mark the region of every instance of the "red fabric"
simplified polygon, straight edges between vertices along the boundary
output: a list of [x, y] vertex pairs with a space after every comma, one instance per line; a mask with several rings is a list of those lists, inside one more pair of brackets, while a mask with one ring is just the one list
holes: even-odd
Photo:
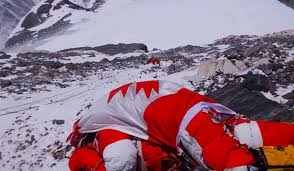
[[82, 169], [86, 169], [86, 171], [92, 171], [94, 168], [95, 170], [96, 171], [106, 171], [106, 169], [104, 163], [97, 152], [95, 150], [87, 148], [78, 148], [72, 155], [69, 160], [69, 167], [71, 171], [79, 171]]
[[144, 119], [147, 125], [147, 130], [149, 137], [149, 141], [157, 143], [166, 145], [172, 148], [176, 149], [176, 138], [179, 128], [179, 126], [186, 112], [195, 104], [201, 101], [214, 102], [214, 101], [208, 98], [190, 90], [183, 88], [176, 93], [164, 96], [156, 100], [149, 105], [146, 109], [144, 113]]
[[120, 140], [126, 139], [130, 139], [130, 136], [126, 134], [119, 131], [110, 129], [105, 129], [107, 130], [102, 130], [98, 132], [97, 131], [96, 137], [98, 141], [98, 150], [102, 155], [104, 150], [108, 145], [109, 145]]
[[73, 147], [78, 148], [78, 146], [81, 140], [82, 139], [87, 135], [79, 132], [79, 128], [78, 124], [79, 120], [78, 120], [74, 123], [72, 131], [69, 135], [66, 140], [66, 142], [70, 141], [70, 143]]
[[[162, 160], [167, 158], [167, 153], [163, 151], [163, 149], [159, 145], [151, 143], [147, 141], [143, 141], [141, 142], [142, 146], [142, 153], [145, 164], [145, 166], [148, 170], [155, 171], [161, 171], [162, 166], [161, 164]], [[106, 130], [102, 130], [97, 133], [98, 147], [100, 154], [102, 155], [105, 148], [109, 145], [118, 141], [125, 139], [130, 139], [130, 136], [126, 134], [119, 131], [108, 129]]]
[[229, 154], [227, 159], [226, 162], [225, 168], [229, 169], [240, 166], [246, 166], [254, 164], [255, 161], [253, 156], [248, 150], [241, 147], [242, 148], [237, 148], [232, 150], [230, 154]]
[[145, 164], [145, 168], [146, 166], [147, 170], [154, 171], [161, 171], [162, 169], [161, 163], [163, 158], [167, 157], [167, 154], [163, 152], [161, 147], [157, 145], [149, 143], [148, 141], [142, 141], [142, 153]]
[[156, 64], [160, 64], [160, 59], [158, 58], [152, 57], [148, 59], [147, 60], [147, 64], [151, 64], [149, 63]]
[[115, 95], [119, 92], [121, 91], [121, 92], [124, 98], [124, 96], [125, 96], [127, 92], [129, 87], [132, 83], [131, 83], [124, 85], [111, 91], [109, 94], [108, 101], [107, 102], [109, 103], [113, 97]]
[[247, 149], [240, 146], [238, 141], [229, 136], [230, 135], [225, 134], [223, 125], [213, 122], [209, 115], [204, 112], [199, 112], [191, 121], [188, 125], [186, 129], [190, 136], [194, 137], [199, 144], [202, 149], [203, 157], [204, 162], [210, 167], [217, 170], [223, 170], [228, 167], [231, 168], [245, 165], [249, 164], [253, 164], [254, 162], [253, 156], [249, 153]]
[[294, 144], [294, 125], [289, 123], [280, 122], [262, 121], [257, 121], [257, 123], [260, 129], [263, 140], [263, 145], [266, 146], [287, 146], [291, 144]]
[[138, 94], [139, 93], [141, 89], [143, 89], [145, 93], [147, 98], [149, 98], [151, 94], [152, 90], [153, 90], [157, 93], [159, 93], [159, 81], [157, 80], [155, 81], [151, 81], [137, 82], [136, 85], [136, 94]]

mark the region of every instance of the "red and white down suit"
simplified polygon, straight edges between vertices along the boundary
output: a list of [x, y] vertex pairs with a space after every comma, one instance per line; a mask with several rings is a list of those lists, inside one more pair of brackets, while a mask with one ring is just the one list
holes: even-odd
[[90, 133], [97, 132], [96, 137], [97, 146], [103, 157], [105, 164], [106, 170], [134, 170], [137, 164], [137, 153], [143, 154], [143, 158], [150, 157], [148, 151], [148, 147], [142, 151], [139, 147], [132, 142], [132, 137], [160, 145], [179, 152], [179, 145], [180, 143], [195, 161], [201, 166], [207, 169], [222, 170], [247, 170], [247, 166], [254, 164], [254, 160], [253, 155], [249, 152], [247, 147], [254, 148], [265, 145], [277, 145], [286, 146], [290, 144], [294, 144], [294, 130], [293, 125], [284, 123], [257, 121], [251, 121], [247, 119], [236, 119], [227, 120], [234, 127], [229, 131], [230, 133], [226, 132], [220, 113], [231, 115], [235, 115], [235, 112], [217, 103], [213, 100], [181, 86], [175, 83], [166, 81], [147, 81], [143, 82], [130, 83], [113, 90], [106, 96], [97, 101], [82, 118], [78, 121], [78, 128], [80, 133]]

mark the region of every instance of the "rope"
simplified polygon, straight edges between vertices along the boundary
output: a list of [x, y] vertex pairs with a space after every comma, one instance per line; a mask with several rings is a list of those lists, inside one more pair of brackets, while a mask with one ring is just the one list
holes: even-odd
[[[47, 100], [51, 99], [55, 97], [57, 97], [61, 95], [66, 94], [73, 91], [73, 90], [70, 91], [58, 94], [45, 98], [37, 100], [27, 103], [10, 107], [0, 109], [0, 111], [6, 110], [9, 109], [17, 108], [23, 106], [30, 105], [39, 104], [44, 101]], [[65, 100], [72, 99], [72, 98], [94, 90], [100, 86], [104, 84], [108, 81], [110, 80], [110, 78], [108, 79], [97, 85], [96, 85], [92, 88], [87, 87], [89, 88], [87, 90], [77, 93], [76, 93], [72, 95], [61, 99], [53, 102], [44, 104], [46, 106], [48, 105], [57, 103]], [[5, 113], [4, 114], [0, 114], [0, 116], [3, 116], [13, 114], [24, 111], [26, 111], [39, 107], [30, 106], [30, 107], [19, 109], [21, 110], [17, 110]], [[76, 90], [78, 90], [77, 88]]]
[[12, 114], [24, 111], [27, 111], [32, 109], [39, 108], [36, 106], [34, 107], [24, 108], [20, 110], [9, 112], [2, 114], [0, 114], [0, 116], [3, 116]]

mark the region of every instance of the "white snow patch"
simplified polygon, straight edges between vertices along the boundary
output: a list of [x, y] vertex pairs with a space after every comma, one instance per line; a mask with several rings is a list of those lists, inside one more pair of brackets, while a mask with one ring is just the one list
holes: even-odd
[[258, 74], [267, 76], [262, 70], [258, 69], [255, 69], [251, 72], [254, 74]]
[[[122, 0], [109, 0], [95, 13], [83, 13], [90, 20], [85, 23], [75, 25], [71, 30], [75, 30], [74, 34], [65, 34], [54, 38], [45, 44], [36, 49], [44, 49], [54, 51], [71, 47], [75, 47], [97, 45], [101, 45], [111, 43], [134, 43], [132, 42], [146, 43], [150, 49], [157, 48], [164, 49], [181, 46], [189, 44], [196, 45], [208, 43], [216, 39], [231, 35], [250, 34], [259, 35], [287, 29], [292, 29], [294, 26], [294, 11], [279, 2], [275, 0], [226, 0], [221, 1], [207, 0], [203, 1], [187, 0], [183, 1], [177, 0], [152, 0], [144, 1]], [[77, 15], [73, 14], [72, 18], [77, 18], [82, 21], [83, 15]]]
[[[276, 90], [277, 95], [273, 95], [269, 92], [262, 92], [262, 93], [265, 97], [269, 99], [277, 102], [280, 103], [284, 104], [287, 103], [288, 100], [283, 98], [282, 96], [294, 90], [294, 84], [290, 85], [286, 87], [278, 87], [277, 92]], [[279, 86], [278, 84], [277, 86]]]
[[294, 49], [289, 51], [288, 52], [289, 56], [288, 57], [285, 61], [286, 62], [294, 61]]

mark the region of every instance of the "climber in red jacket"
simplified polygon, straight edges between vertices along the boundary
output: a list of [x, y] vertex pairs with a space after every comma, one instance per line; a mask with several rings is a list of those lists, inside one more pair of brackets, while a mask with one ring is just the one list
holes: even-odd
[[[169, 161], [174, 158], [169, 154], [176, 154], [180, 156], [184, 156], [190, 165], [187, 167], [200, 167], [205, 169], [224, 170], [246, 170], [256, 164], [256, 160], [248, 148], [255, 148], [266, 145], [283, 146], [294, 144], [294, 128], [292, 124], [260, 121], [253, 121], [243, 118], [232, 110], [220, 104], [209, 98], [187, 89], [177, 84], [166, 81], [147, 81], [143, 82], [130, 83], [113, 90], [104, 97], [100, 98], [89, 110], [87, 114], [77, 121], [71, 134], [68, 138], [73, 146], [78, 147], [83, 146], [83, 140], [92, 139], [94, 148], [103, 160], [103, 169], [110, 170], [150, 170], [162, 170], [163, 165], [159, 162], [163, 159]], [[78, 163], [71, 161], [72, 167]], [[137, 167], [140, 162], [140, 168]], [[88, 138], [90, 134], [92, 138]]]

